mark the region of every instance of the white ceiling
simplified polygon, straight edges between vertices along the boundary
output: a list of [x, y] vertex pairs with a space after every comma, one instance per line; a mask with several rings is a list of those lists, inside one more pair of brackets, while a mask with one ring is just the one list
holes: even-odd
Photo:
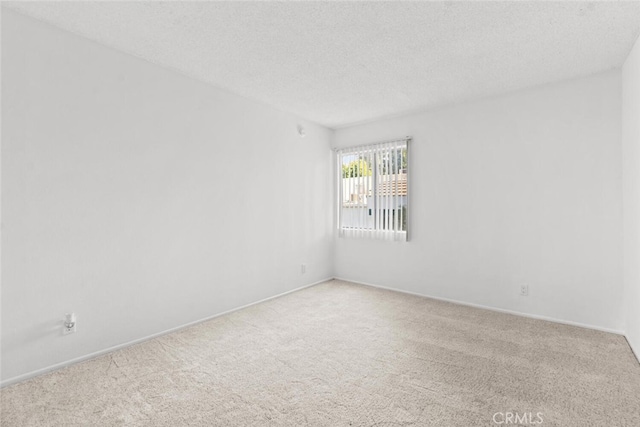
[[590, 74], [621, 66], [640, 30], [640, 2], [302, 2], [298, 3], [250, 2], [2, 2], [8, 7], [104, 44], [176, 70], [200, 80], [333, 128], [386, 116], [499, 94], [532, 86]]

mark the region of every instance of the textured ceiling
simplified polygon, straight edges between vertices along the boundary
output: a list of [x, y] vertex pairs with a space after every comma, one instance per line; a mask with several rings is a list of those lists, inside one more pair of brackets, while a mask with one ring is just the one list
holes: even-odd
[[290, 3], [258, 2], [148, 2], [2, 2], [5, 6], [107, 45], [174, 69], [200, 80], [331, 127], [336, 127], [396, 114], [488, 96], [620, 67], [640, 30], [640, 2], [302, 2]]

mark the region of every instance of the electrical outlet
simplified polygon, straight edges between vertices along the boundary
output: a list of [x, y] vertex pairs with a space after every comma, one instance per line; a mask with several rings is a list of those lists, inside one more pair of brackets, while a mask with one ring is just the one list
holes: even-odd
[[63, 321], [63, 335], [71, 334], [76, 332], [77, 322], [75, 313], [67, 313], [64, 318]]
[[529, 292], [528, 285], [521, 285], [520, 288], [520, 295], [523, 296], [528, 296], [529, 294]]
[[301, 264], [301, 274], [305, 274], [306, 272], [306, 266], [307, 268], [306, 264]]

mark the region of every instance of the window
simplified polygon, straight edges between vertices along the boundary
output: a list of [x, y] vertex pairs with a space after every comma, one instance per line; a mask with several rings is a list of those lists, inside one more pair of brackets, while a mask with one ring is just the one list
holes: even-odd
[[388, 240], [407, 241], [408, 197], [408, 170], [409, 138], [377, 144], [341, 149], [337, 151], [338, 193], [338, 228], [340, 237], [365, 237]]

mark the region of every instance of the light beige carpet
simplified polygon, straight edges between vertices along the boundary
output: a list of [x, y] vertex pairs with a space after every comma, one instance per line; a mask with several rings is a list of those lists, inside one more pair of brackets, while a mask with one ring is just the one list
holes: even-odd
[[622, 336], [492, 312], [333, 280], [211, 321], [2, 389], [1, 426], [249, 426], [253, 425], [296, 426], [474, 426], [517, 425], [556, 426], [640, 426], [640, 367]]

